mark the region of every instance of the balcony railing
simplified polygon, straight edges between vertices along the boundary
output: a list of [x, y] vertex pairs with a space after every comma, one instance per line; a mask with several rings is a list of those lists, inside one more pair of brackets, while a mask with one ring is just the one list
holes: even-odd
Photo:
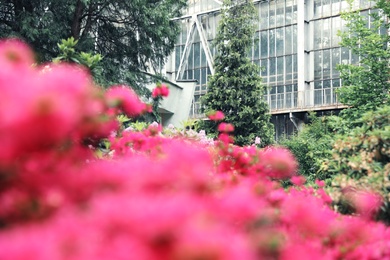
[[[325, 88], [323, 89], [319, 89], [302, 91], [279, 93], [267, 95], [266, 94], [265, 98], [268, 103], [270, 108], [271, 114], [283, 113], [293, 111], [305, 111], [315, 109], [326, 109], [339, 108], [344, 107], [338, 100], [335, 88]], [[201, 107], [200, 103], [194, 103], [191, 108], [190, 117], [193, 118], [203, 118], [204, 114], [201, 113]]]
[[271, 112], [272, 113], [295, 110], [308, 110], [313, 109], [341, 107], [342, 105], [339, 101], [336, 94], [336, 89], [332, 88], [323, 88], [325, 89], [320, 89], [301, 91], [282, 93], [271, 94], [266, 96]]

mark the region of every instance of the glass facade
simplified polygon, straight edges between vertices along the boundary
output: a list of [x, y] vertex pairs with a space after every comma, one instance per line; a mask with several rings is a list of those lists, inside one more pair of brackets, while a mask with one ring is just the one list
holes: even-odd
[[[339, 73], [336, 69], [337, 64], [358, 63], [359, 59], [347, 49], [340, 46], [338, 32], [345, 27], [345, 23], [339, 15], [350, 8], [346, 0], [271, 0], [269, 1], [254, 1], [259, 17], [259, 21], [250, 53], [252, 60], [261, 67], [260, 74], [267, 89], [265, 97], [269, 104], [272, 115], [279, 115], [275, 122], [287, 117], [282, 114], [312, 110], [329, 110], [343, 107], [338, 103], [336, 91], [342, 84]], [[222, 1], [210, 0], [191, 0], [188, 15], [177, 19], [182, 25], [182, 31], [175, 48], [169, 70], [173, 80], [197, 80], [190, 117], [201, 117], [200, 110], [200, 97], [207, 92], [207, 84], [209, 75], [213, 74], [213, 63], [212, 59], [216, 52], [212, 42], [215, 37], [219, 20], [219, 9]], [[360, 8], [362, 15], [368, 16], [372, 2], [361, 0], [354, 2], [354, 8]], [[298, 76], [299, 67], [305, 67], [304, 71], [299, 71], [305, 75]], [[290, 122], [286, 122], [287, 128], [291, 128]]]
[[296, 106], [297, 102], [297, 90], [298, 92], [297, 82], [297, 0], [285, 0], [281, 1], [260, 2], [256, 6], [258, 9], [260, 23], [258, 30], [255, 35], [254, 47], [252, 49], [252, 60], [261, 67], [261, 74], [264, 84], [268, 86], [266, 98], [272, 110], [283, 108], [292, 108]]

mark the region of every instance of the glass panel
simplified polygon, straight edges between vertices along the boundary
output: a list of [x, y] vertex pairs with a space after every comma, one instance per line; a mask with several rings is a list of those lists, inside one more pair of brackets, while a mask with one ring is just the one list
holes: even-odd
[[276, 55], [279, 56], [283, 55], [284, 53], [284, 28], [279, 28], [277, 29], [276, 30]]
[[194, 66], [195, 68], [200, 67], [200, 43], [198, 42], [193, 44], [194, 52]]
[[286, 61], [286, 81], [288, 81], [292, 80], [292, 74], [293, 70], [292, 61], [292, 56], [287, 56], [285, 57]]
[[203, 50], [203, 46], [201, 46], [201, 62], [200, 66], [203, 67], [205, 67], [207, 65], [207, 61], [204, 49]]
[[277, 59], [277, 81], [279, 82], [283, 82], [284, 80], [284, 57], [280, 57], [278, 58]]
[[317, 105], [322, 105], [323, 101], [323, 97], [322, 82], [320, 81], [316, 81], [318, 82], [314, 82], [314, 104]]
[[175, 49], [175, 71], [178, 71], [179, 68], [181, 55], [180, 54], [180, 46], [176, 46]]
[[340, 0], [332, 0], [332, 15], [336, 15], [340, 13]]
[[199, 42], [200, 41], [200, 37], [197, 29], [196, 31], [195, 29], [194, 36], [193, 35], [194, 39], [193, 41], [195, 42]]
[[337, 17], [332, 18], [332, 46], [338, 46], [340, 41], [340, 37], [337, 35], [339, 30], [341, 29], [340, 19], [342, 19], [339, 16]]
[[269, 57], [268, 56], [268, 31], [263, 31], [260, 33], [261, 43], [261, 51], [260, 49], [261, 54], [261, 58]]
[[322, 38], [321, 34], [322, 30], [322, 20], [316, 20], [318, 21], [314, 21], [314, 35], [313, 48], [316, 49], [320, 49], [322, 46]]
[[193, 70], [188, 70], [188, 78], [189, 80], [193, 80], [194, 79], [193, 74]]
[[279, 93], [281, 94], [277, 94], [277, 108], [279, 109], [283, 109], [285, 107], [284, 104], [284, 100], [285, 102], [284, 97], [284, 93]]
[[293, 41], [292, 39], [293, 45], [293, 53], [297, 53], [297, 25], [294, 25], [293, 28]]
[[188, 59], [187, 64], [187, 65], [189, 69], [193, 69], [194, 68], [193, 65], [194, 58], [193, 49], [195, 49], [191, 47], [193, 46], [191, 46], [188, 51], [189, 51]]
[[322, 13], [323, 11], [322, 16], [330, 16], [331, 14], [331, 0], [322, 0], [322, 1], [323, 8]]
[[322, 16], [322, 9], [321, 0], [314, 0], [313, 7], [314, 7], [313, 12], [314, 18], [318, 18], [318, 17]]
[[314, 83], [314, 89], [322, 89], [322, 81], [317, 81], [315, 82]]
[[293, 55], [293, 78], [296, 79], [297, 79], [297, 55], [295, 55], [297, 54]]
[[269, 82], [275, 82], [276, 66], [276, 58], [270, 58], [269, 61]]
[[267, 59], [263, 59], [262, 61], [261, 59], [261, 66], [262, 70], [261, 75], [262, 77], [266, 77], [268, 74], [268, 63]]
[[332, 87], [335, 88], [340, 87], [340, 79], [336, 79], [332, 81]]
[[280, 1], [280, 0], [276, 3], [276, 26], [283, 26], [284, 24], [284, 1]]
[[293, 7], [293, 23], [297, 23], [297, 6], [296, 3]]
[[293, 23], [292, 22], [292, 13], [293, 9], [292, 7], [293, 1], [291, 0], [286, 0], [285, 18], [285, 20], [286, 25]]
[[338, 87], [340, 87], [340, 80], [338, 79], [332, 81], [332, 100], [334, 104], [338, 103], [337, 92]]
[[285, 101], [285, 107], [288, 108], [292, 108], [293, 106], [293, 93], [289, 92], [290, 93], [286, 93], [285, 96], [286, 96]]
[[323, 51], [323, 78], [329, 78], [330, 76], [330, 56], [331, 54], [329, 49]]
[[270, 108], [273, 109], [277, 109], [276, 100], [276, 94], [271, 94], [270, 97], [270, 101], [271, 103]]
[[184, 20], [182, 21], [181, 32], [181, 43], [184, 44], [186, 43], [187, 33], [188, 20]]
[[201, 84], [205, 84], [207, 83], [206, 80], [207, 72], [206, 68], [202, 68], [201, 71]]
[[268, 2], [267, 2], [260, 4], [260, 13], [259, 11], [260, 19], [260, 29], [265, 29], [269, 28], [268, 25]]
[[322, 51], [318, 51], [314, 52], [314, 79], [321, 79], [322, 77]]
[[[322, 47], [325, 48], [330, 47], [330, 35], [331, 23], [331, 19], [325, 19], [324, 21], [323, 19], [322, 42]], [[316, 26], [315, 28], [317, 28]]]
[[338, 77], [339, 75], [339, 71], [335, 68], [338, 66], [336, 65], [340, 63], [340, 49], [338, 48], [334, 48], [336, 49], [332, 49], [332, 76], [334, 77]]
[[269, 30], [269, 56], [274, 56], [275, 54], [275, 30], [273, 29], [274, 30]]
[[292, 45], [293, 47], [292, 40], [292, 26], [289, 26], [285, 28], [285, 54], [288, 55], [286, 54], [291, 54], [292, 52]]
[[195, 69], [194, 72], [194, 80], [195, 78], [198, 82], [197, 83], [198, 86], [201, 82], [200, 73], [200, 69]]
[[275, 27], [275, 1], [270, 1], [269, 4], [269, 28], [271, 28]]
[[328, 80], [323, 82], [323, 90], [324, 88], [323, 96], [324, 94], [323, 99], [323, 104], [331, 104], [332, 102], [332, 95], [330, 86], [330, 82], [331, 84], [330, 80]]

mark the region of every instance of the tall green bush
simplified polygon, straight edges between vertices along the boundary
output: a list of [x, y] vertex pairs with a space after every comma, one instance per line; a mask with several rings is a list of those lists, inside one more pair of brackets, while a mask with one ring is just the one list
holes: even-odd
[[[263, 100], [264, 88], [260, 75], [260, 68], [250, 60], [247, 55], [248, 49], [252, 46], [255, 29], [254, 24], [256, 24], [256, 10], [252, 1], [239, 1], [225, 0], [221, 12], [222, 18], [219, 25], [215, 43], [218, 51], [215, 61], [215, 73], [211, 78], [208, 85], [208, 93], [202, 98], [202, 103], [206, 108], [206, 112], [219, 110], [225, 114], [225, 120], [235, 126], [234, 136], [236, 144], [241, 145], [253, 144], [256, 137], [260, 137], [261, 141], [261, 146], [265, 146], [273, 142], [273, 127], [270, 121], [269, 109], [267, 103]], [[217, 135], [216, 123], [212, 121], [206, 121], [199, 127], [204, 129], [209, 134]]]

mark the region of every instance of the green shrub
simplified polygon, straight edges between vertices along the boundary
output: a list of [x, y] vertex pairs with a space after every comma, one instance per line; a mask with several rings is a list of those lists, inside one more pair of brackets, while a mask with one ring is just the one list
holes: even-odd
[[317, 179], [323, 180], [329, 177], [328, 173], [320, 171], [323, 160], [331, 156], [332, 147], [336, 133], [342, 131], [340, 119], [336, 116], [332, 116], [316, 117], [316, 113], [311, 113], [309, 117], [311, 123], [304, 126], [303, 130], [296, 134], [288, 138], [282, 139], [279, 144], [289, 149], [294, 155], [296, 157], [299, 164], [299, 173], [307, 178], [308, 183], [312, 183]]
[[359, 121], [363, 126], [353, 129], [349, 135], [344, 135], [334, 143], [333, 153], [333, 157], [323, 163], [322, 170], [333, 177], [332, 184], [328, 189], [335, 202], [335, 206], [339, 207], [339, 211], [344, 211], [346, 205], [343, 205], [344, 191], [350, 187], [360, 190], [364, 190], [374, 192], [380, 194], [383, 198], [384, 202], [383, 204], [381, 218], [390, 221], [390, 209], [389, 205], [390, 199], [390, 183], [389, 179], [390, 171], [390, 106], [384, 106], [374, 111], [366, 112]]

